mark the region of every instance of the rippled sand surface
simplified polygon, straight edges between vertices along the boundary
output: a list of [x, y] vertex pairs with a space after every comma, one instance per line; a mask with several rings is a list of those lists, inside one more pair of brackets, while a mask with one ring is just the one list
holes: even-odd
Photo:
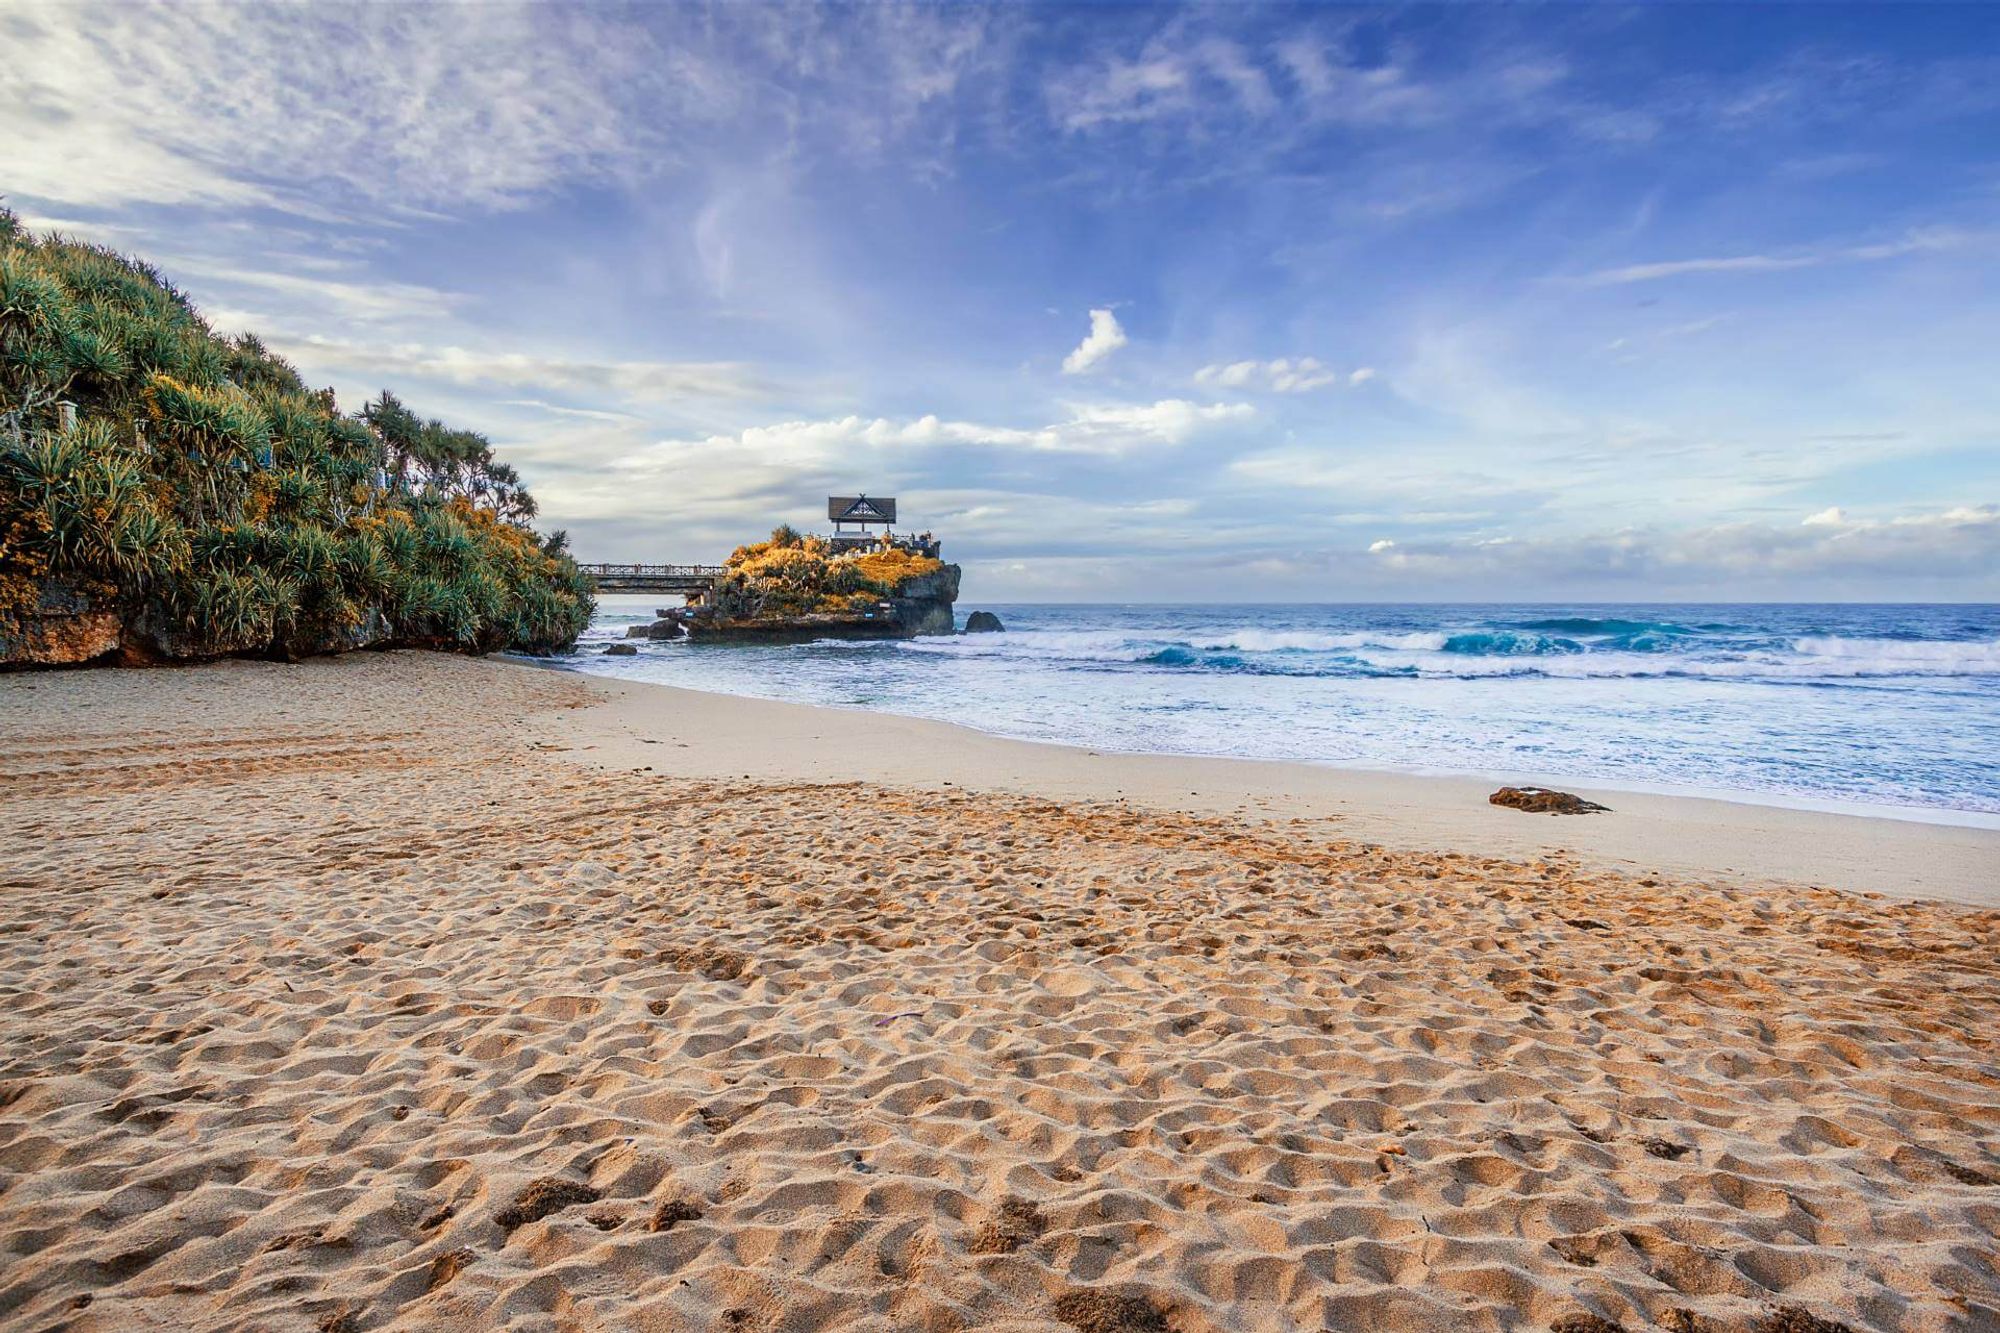
[[581, 769], [524, 719], [592, 701], [573, 679], [479, 662], [401, 654], [322, 663], [0, 679], [0, 1327], [30, 1329], [1427, 1329], [1980, 1330], [2000, 1329], [2000, 914], [1778, 886], [1753, 891], [1591, 869], [1561, 856], [1520, 862], [1344, 844], [1325, 824], [1173, 814], [1114, 804], [839, 784], [678, 780], [666, 744], [652, 773]]

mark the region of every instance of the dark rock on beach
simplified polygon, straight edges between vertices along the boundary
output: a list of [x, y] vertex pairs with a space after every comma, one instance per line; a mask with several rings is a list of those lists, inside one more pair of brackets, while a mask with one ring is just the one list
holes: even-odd
[[1556, 815], [1574, 815], [1609, 812], [1609, 807], [1589, 801], [1570, 793], [1535, 787], [1504, 787], [1489, 796], [1489, 803], [1533, 813], [1544, 813]]
[[617, 656], [636, 656], [638, 651], [637, 646], [629, 643], [614, 643], [605, 648], [602, 655]]

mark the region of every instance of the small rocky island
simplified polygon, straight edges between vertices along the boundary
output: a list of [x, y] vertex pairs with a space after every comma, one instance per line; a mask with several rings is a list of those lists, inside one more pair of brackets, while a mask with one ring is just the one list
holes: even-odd
[[953, 610], [960, 586], [960, 567], [940, 561], [938, 542], [929, 536], [898, 536], [885, 529], [878, 535], [856, 536], [843, 533], [837, 524], [834, 537], [804, 534], [786, 524], [775, 529], [768, 540], [737, 548], [709, 590], [689, 594], [686, 607], [661, 610], [657, 622], [629, 629], [627, 637], [719, 643], [796, 643], [824, 639], [905, 639], [925, 635], [951, 635], [957, 630]]

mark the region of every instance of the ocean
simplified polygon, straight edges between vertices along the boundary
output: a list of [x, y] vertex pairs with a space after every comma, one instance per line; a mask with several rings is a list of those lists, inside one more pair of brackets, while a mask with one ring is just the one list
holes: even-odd
[[703, 690], [940, 719], [1014, 738], [1107, 750], [1288, 760], [1369, 768], [1561, 781], [1985, 824], [2000, 824], [2000, 605], [1020, 605], [960, 603], [959, 619], [979, 608], [999, 613], [1007, 632], [898, 642], [759, 647], [642, 643], [638, 657], [601, 657], [601, 646], [651, 618], [648, 599], [608, 598], [572, 663], [578, 670]]

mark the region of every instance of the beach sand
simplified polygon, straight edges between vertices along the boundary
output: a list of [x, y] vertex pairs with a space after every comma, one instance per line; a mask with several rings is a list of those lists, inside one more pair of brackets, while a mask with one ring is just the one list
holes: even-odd
[[1980, 1330], [2000, 1328], [2000, 942], [1993, 832], [1601, 793], [1614, 814], [1555, 820], [1485, 806], [1487, 784], [1198, 761], [1128, 759], [995, 741], [944, 726], [596, 682], [504, 663], [402, 653], [306, 663], [4, 677], [0, 694], [0, 1327], [30, 1329], [1423, 1329]]

